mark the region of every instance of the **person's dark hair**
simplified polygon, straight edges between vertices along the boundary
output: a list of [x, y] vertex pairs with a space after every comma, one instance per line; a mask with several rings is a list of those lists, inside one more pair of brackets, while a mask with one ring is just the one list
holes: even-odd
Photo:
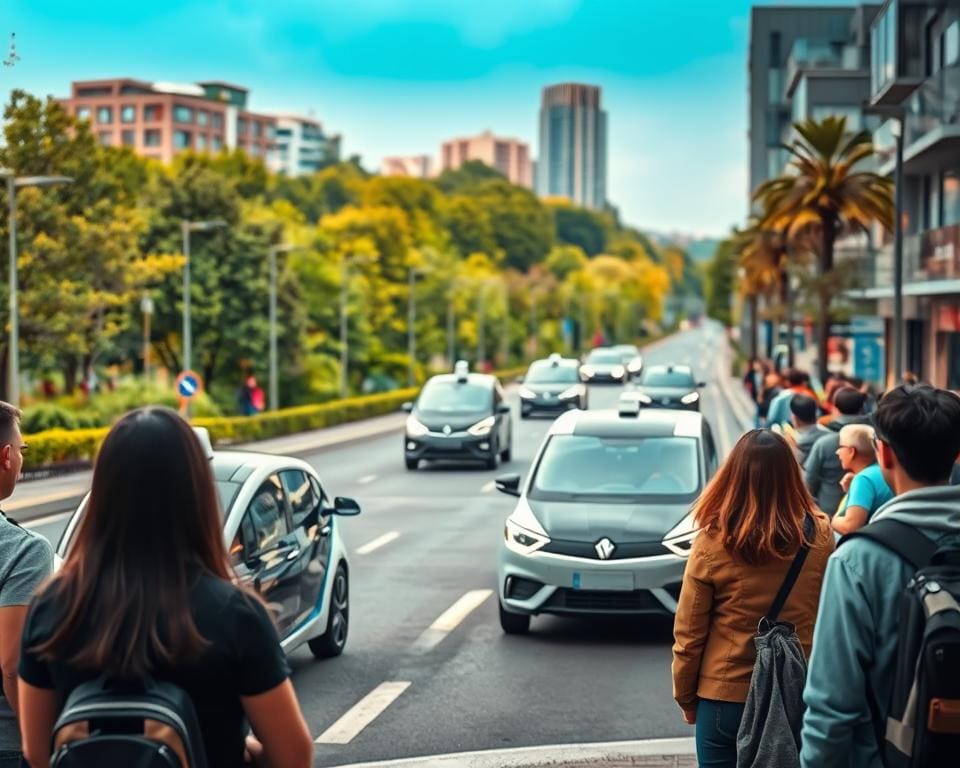
[[917, 375], [909, 371], [904, 372], [900, 383], [906, 385], [912, 386], [916, 386], [919, 382]]
[[810, 424], [816, 422], [817, 416], [817, 404], [815, 400], [807, 395], [797, 394], [790, 399], [790, 408], [791, 412], [801, 423]]
[[847, 380], [853, 388], [859, 389], [863, 386], [864, 382], [862, 378], [858, 377], [848, 377]]
[[805, 484], [793, 452], [783, 437], [768, 430], [757, 429], [742, 436], [694, 506], [694, 517], [699, 526], [720, 536], [724, 546], [734, 558], [746, 564], [755, 565], [774, 559], [784, 559], [794, 556], [804, 540], [804, 516], [814, 510], [815, 504]]
[[22, 414], [21, 410], [9, 403], [4, 401], [0, 401], [0, 445], [5, 445], [12, 440], [14, 432], [14, 427], [19, 424]]
[[960, 398], [952, 392], [925, 385], [912, 386], [902, 385], [888, 391], [880, 403], [874, 417], [877, 438], [890, 446], [907, 475], [916, 482], [928, 484], [940, 484], [948, 482], [960, 451]]
[[807, 374], [800, 369], [792, 368], [787, 372], [786, 377], [788, 382], [791, 387], [803, 386], [808, 380]]
[[837, 409], [841, 414], [850, 416], [862, 414], [866, 400], [865, 394], [851, 387], [846, 387], [837, 391], [834, 398], [834, 403]]
[[226, 581], [230, 576], [213, 476], [206, 454], [191, 427], [175, 411], [158, 407], [146, 407], [127, 414], [111, 428], [97, 457], [90, 496], [75, 539], [62, 568], [48, 588], [62, 607], [55, 632], [34, 649], [42, 658], [55, 659], [123, 679], [141, 679], [158, 665], [171, 666], [202, 651], [208, 642], [199, 634], [190, 612], [189, 590], [192, 580], [203, 570]]

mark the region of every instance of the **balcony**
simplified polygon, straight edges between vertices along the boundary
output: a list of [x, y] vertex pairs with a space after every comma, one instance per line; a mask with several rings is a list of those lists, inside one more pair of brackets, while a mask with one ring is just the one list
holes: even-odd
[[[920, 296], [954, 293], [960, 293], [960, 223], [904, 237], [903, 250], [903, 278], [905, 295]], [[862, 248], [858, 253], [837, 253], [837, 263], [854, 261], [852, 287], [848, 294], [856, 298], [879, 298], [893, 296], [893, 244], [889, 243], [871, 253]]]
[[858, 71], [866, 67], [861, 60], [861, 52], [856, 46], [840, 43], [811, 40], [802, 38], [795, 41], [788, 58], [786, 68], [785, 93], [787, 97], [792, 97], [803, 72], [811, 70]]
[[960, 65], [952, 65], [930, 77], [911, 95], [906, 104], [904, 140], [904, 160], [907, 173], [922, 174], [936, 173], [960, 156]]

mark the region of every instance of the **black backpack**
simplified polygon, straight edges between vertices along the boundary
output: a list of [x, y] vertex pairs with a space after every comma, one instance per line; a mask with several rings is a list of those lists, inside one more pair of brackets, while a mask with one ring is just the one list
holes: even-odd
[[201, 732], [192, 701], [186, 691], [171, 683], [151, 680], [134, 684], [112, 681], [102, 676], [78, 686], [68, 696], [53, 732], [51, 768], [103, 768], [107, 766], [122, 766], [126, 768], [206, 768], [206, 756]]
[[934, 541], [912, 526], [896, 520], [879, 520], [843, 538], [865, 537], [880, 543], [911, 564], [917, 571], [901, 593], [897, 654], [891, 699], [884, 707], [868, 684], [867, 697], [884, 764], [890, 768], [937, 768], [957, 765], [960, 760], [960, 603], [960, 534]]

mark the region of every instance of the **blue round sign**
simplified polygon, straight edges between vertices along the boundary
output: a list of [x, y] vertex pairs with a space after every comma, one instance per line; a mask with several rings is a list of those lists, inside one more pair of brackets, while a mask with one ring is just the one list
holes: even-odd
[[191, 371], [180, 373], [180, 375], [177, 379], [176, 386], [178, 394], [185, 399], [191, 399], [199, 394], [202, 388], [201, 381], [199, 375]]

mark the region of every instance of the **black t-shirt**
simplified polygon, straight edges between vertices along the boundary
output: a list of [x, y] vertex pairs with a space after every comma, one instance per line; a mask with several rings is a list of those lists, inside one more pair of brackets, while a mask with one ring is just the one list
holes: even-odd
[[[211, 575], [201, 575], [191, 588], [192, 616], [199, 632], [210, 644], [203, 653], [175, 670], [157, 669], [156, 678], [178, 684], [193, 700], [203, 735], [209, 768], [237, 768], [243, 765], [245, 723], [240, 697], [257, 695], [271, 690], [288, 678], [290, 671], [273, 623], [264, 607], [234, 585]], [[57, 690], [60, 707], [76, 686], [99, 675], [97, 671], [76, 669], [58, 661], [48, 662], [37, 657], [30, 648], [50, 637], [62, 609], [49, 590], [34, 601], [25, 625], [19, 671], [20, 677], [35, 687]]]

